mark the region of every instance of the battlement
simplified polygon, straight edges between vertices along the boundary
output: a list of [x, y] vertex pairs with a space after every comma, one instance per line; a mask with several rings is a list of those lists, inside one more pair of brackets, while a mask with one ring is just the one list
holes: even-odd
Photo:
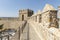
[[33, 12], [33, 10], [29, 9], [23, 9], [19, 10], [19, 13], [23, 12], [21, 13], [26, 12]]

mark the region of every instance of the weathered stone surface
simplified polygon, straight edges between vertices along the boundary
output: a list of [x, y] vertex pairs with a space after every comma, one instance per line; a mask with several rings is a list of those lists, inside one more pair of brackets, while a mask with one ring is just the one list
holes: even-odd
[[42, 12], [44, 12], [50, 10], [55, 10], [55, 8], [51, 5], [50, 4], [46, 4]]

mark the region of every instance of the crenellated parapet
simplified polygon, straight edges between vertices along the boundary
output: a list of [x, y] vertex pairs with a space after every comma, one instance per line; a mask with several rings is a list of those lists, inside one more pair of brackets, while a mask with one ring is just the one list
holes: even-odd
[[[30, 35], [34, 35], [32, 36], [28, 36], [31, 37], [32, 40], [34, 39], [34, 40], [38, 39], [37, 40], [60, 40], [60, 35], [59, 37], [60, 33], [60, 28], [59, 30], [60, 26], [59, 28], [60, 22], [60, 18], [57, 17], [58, 10], [55, 10], [53, 6], [52, 8], [52, 6], [48, 4], [48, 5], [45, 6], [43, 11], [39, 12], [36, 13], [32, 15], [28, 21], [30, 26]], [[58, 24], [58, 22], [59, 22], [59, 23]], [[31, 34], [31, 32], [32, 32], [32, 33]], [[34, 37], [33, 38], [33, 36], [34, 36]], [[37, 36], [37, 37], [36, 38], [36, 36]], [[39, 39], [39, 38], [40, 38], [41, 39]]]
[[31, 16], [31, 19], [38, 23], [40, 23], [44, 26], [47, 27], [51, 28], [49, 27], [54, 27], [58, 28], [58, 23], [57, 19], [58, 21], [57, 14], [58, 11], [53, 8], [55, 7], [51, 7], [53, 6], [47, 4], [44, 8], [44, 10], [42, 11], [40, 11], [36, 13]]

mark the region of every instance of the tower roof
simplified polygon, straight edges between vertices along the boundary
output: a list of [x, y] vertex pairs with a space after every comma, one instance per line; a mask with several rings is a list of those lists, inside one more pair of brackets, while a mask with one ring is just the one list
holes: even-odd
[[42, 12], [44, 12], [50, 10], [55, 10], [55, 8], [51, 5], [50, 4], [46, 4]]

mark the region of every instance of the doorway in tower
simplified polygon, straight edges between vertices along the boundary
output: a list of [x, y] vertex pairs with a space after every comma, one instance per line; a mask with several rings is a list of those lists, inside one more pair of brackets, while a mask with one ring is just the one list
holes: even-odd
[[22, 22], [24, 19], [24, 15], [22, 15]]

